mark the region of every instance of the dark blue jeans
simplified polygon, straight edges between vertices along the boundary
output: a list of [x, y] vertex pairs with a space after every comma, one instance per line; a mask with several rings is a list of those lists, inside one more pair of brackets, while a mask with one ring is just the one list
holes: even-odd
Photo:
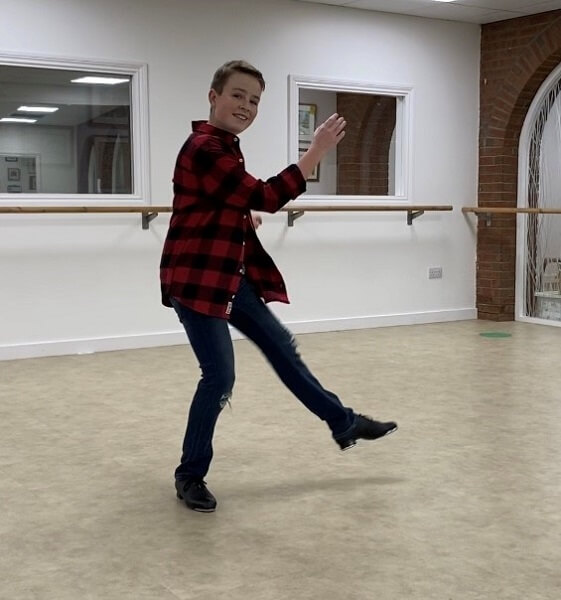
[[[227, 320], [197, 313], [172, 298], [172, 303], [185, 329], [201, 368], [202, 374], [190, 408], [180, 464], [175, 471], [176, 479], [203, 478], [208, 471], [213, 456], [212, 439], [219, 414], [231, 397], [235, 379], [233, 347]], [[234, 299], [229, 323], [257, 345], [282, 381], [305, 406], [328, 425], [334, 438], [341, 438], [352, 428], [355, 418], [352, 409], [344, 407], [336, 395], [323, 388], [301, 359], [293, 336], [280, 322], [257, 295], [252, 284], [243, 278]]]

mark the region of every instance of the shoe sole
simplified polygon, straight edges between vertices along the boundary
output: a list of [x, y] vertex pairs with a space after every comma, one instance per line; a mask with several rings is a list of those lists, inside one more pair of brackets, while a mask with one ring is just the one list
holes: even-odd
[[216, 508], [216, 507], [208, 509], [206, 509], [198, 507], [190, 506], [179, 493], [178, 491], [176, 494], [178, 500], [182, 501], [188, 508], [192, 510], [197, 512], [210, 513], [215, 512]]
[[[379, 437], [368, 440], [369, 441], [374, 441], [378, 439], [380, 439], [389, 435], [394, 432], [399, 428], [397, 426], [392, 429], [389, 430]], [[341, 451], [346, 451], [356, 446], [357, 444], [357, 440], [353, 440], [350, 444], [341, 449]]]

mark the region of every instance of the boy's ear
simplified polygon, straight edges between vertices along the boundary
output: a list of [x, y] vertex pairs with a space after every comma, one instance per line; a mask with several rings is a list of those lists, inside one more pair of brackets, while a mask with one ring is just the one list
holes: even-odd
[[208, 97], [209, 101], [211, 105], [213, 107], [217, 96], [217, 92], [213, 89], [212, 88], [209, 90]]

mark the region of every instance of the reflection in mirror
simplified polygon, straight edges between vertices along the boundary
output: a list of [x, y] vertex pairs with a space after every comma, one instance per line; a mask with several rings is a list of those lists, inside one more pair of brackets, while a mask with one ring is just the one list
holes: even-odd
[[345, 138], [323, 158], [315, 172], [308, 178], [306, 195], [311, 199], [337, 205], [350, 200], [362, 204], [378, 204], [382, 200], [411, 201], [411, 158], [412, 154], [411, 121], [413, 90], [410, 86], [323, 78], [312, 76], [289, 75], [289, 161], [295, 163], [312, 142], [314, 129], [321, 125], [329, 116], [336, 113], [344, 117], [347, 123]]
[[39, 178], [38, 167], [38, 156], [32, 155], [0, 154], [0, 193], [37, 193]]
[[298, 148], [300, 156], [310, 145], [314, 129], [332, 114], [336, 112], [344, 117], [347, 122], [346, 133], [340, 144], [323, 159], [320, 166], [308, 181], [308, 193], [316, 195], [333, 195], [395, 196], [396, 192], [396, 140], [395, 136], [397, 107], [395, 96], [319, 89], [309, 89], [302, 86], [299, 90], [299, 127]]
[[[131, 75], [86, 72], [77, 70], [0, 65], [0, 151], [2, 158], [0, 166], [0, 193], [91, 194], [133, 194], [131, 142]], [[5, 166], [10, 164], [8, 158], [18, 160], [9, 172]], [[15, 178], [16, 168], [20, 171], [20, 180], [9, 179], [8, 174]]]

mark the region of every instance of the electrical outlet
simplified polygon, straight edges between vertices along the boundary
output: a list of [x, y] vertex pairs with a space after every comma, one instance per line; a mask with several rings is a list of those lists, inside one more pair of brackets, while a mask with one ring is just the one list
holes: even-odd
[[429, 267], [428, 272], [428, 278], [431, 279], [441, 279], [443, 275], [442, 268], [442, 267], [438, 266], [440, 267]]

